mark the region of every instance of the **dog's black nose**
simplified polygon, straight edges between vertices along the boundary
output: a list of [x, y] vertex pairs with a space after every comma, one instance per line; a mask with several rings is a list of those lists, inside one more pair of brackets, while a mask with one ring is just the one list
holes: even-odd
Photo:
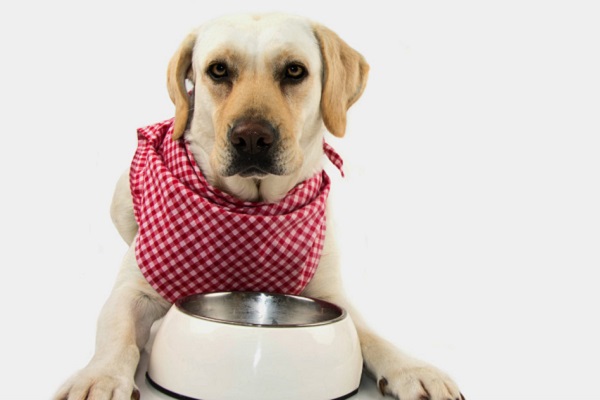
[[278, 138], [278, 134], [275, 128], [269, 122], [262, 120], [243, 120], [236, 123], [230, 130], [228, 134], [229, 141], [238, 153], [246, 155], [257, 155], [266, 153], [274, 144]]

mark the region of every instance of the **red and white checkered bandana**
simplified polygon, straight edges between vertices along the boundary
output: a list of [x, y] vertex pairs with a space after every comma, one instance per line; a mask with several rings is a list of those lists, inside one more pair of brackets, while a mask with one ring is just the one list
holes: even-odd
[[[138, 129], [138, 145], [130, 170], [130, 181], [135, 215], [139, 228], [136, 244], [136, 258], [143, 275], [158, 293], [171, 302], [190, 294], [220, 291], [260, 291], [300, 294], [315, 273], [322, 250], [325, 231], [325, 202], [330, 189], [330, 179], [324, 171], [297, 185], [279, 203], [258, 203], [242, 201], [208, 184], [196, 163], [187, 143], [183, 139], [172, 141], [173, 119]], [[324, 151], [341, 172], [341, 158], [324, 142]]]

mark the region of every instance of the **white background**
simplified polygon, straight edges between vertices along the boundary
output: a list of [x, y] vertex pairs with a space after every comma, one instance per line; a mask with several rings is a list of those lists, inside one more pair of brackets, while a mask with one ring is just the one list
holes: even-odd
[[190, 28], [224, 13], [247, 11], [287, 11], [307, 16], [330, 27], [366, 57], [372, 69], [365, 95], [350, 111], [347, 138], [328, 140], [345, 158], [347, 178], [342, 180], [334, 172], [333, 194], [348, 292], [376, 330], [408, 352], [438, 365], [456, 379], [467, 399], [600, 399], [599, 291], [600, 230], [600, 7], [596, 1], [371, 1], [358, 3], [325, 1], [168, 1], [91, 2], [43, 1], [4, 2], [0, 7], [0, 85], [1, 145], [0, 246], [2, 325], [0, 332], [1, 399], [46, 399], [75, 370], [85, 365], [93, 353], [96, 317], [109, 292], [126, 247], [111, 224], [108, 210], [114, 184], [131, 159], [136, 143], [136, 128], [171, 117], [173, 110], [164, 86], [167, 61]]

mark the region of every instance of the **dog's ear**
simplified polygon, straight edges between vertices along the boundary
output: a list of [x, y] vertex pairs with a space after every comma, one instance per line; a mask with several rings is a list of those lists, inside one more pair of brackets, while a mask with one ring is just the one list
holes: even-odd
[[361, 96], [366, 86], [369, 67], [363, 56], [348, 45], [335, 33], [322, 25], [314, 24], [313, 30], [320, 46], [323, 63], [323, 84], [321, 102], [321, 111], [326, 128], [337, 137], [343, 137], [346, 129], [346, 112]]
[[182, 136], [186, 128], [190, 107], [190, 101], [185, 82], [189, 75], [192, 74], [192, 58], [193, 50], [196, 40], [196, 33], [190, 33], [184, 40], [169, 62], [167, 74], [167, 86], [169, 95], [175, 106], [175, 115], [174, 128], [172, 137], [175, 141]]

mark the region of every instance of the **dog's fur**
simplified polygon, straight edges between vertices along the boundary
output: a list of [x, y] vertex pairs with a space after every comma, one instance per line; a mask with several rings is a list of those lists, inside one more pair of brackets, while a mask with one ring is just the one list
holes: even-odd
[[[365, 87], [369, 68], [363, 57], [328, 28], [300, 17], [276, 14], [224, 17], [208, 22], [187, 36], [173, 57], [168, 68], [168, 92], [176, 107], [174, 139], [184, 136], [191, 144], [192, 151], [207, 180], [213, 185], [243, 200], [277, 202], [294, 186], [322, 169], [323, 148], [322, 143], [325, 129], [340, 138], [345, 134], [347, 110], [361, 95]], [[110, 212], [120, 234], [130, 246], [125, 256], [113, 290], [102, 310], [98, 323], [96, 352], [89, 364], [67, 381], [57, 393], [54, 399], [127, 399], [140, 397], [133, 379], [141, 351], [148, 340], [152, 324], [164, 315], [170, 306], [146, 281], [138, 268], [134, 252], [137, 225], [133, 216], [128, 177], [126, 172], [117, 184]], [[423, 362], [407, 356], [369, 329], [343, 294], [331, 218], [327, 218], [326, 236], [320, 264], [314, 277], [302, 294], [340, 304], [349, 311], [357, 327], [366, 369], [376, 378], [380, 391], [406, 400], [429, 399], [441, 400], [462, 398], [457, 386], [446, 374]], [[230, 132], [238, 125], [257, 121], [269, 125], [277, 133], [269, 161], [258, 168], [241, 167]], [[186, 79], [193, 85], [192, 95], [187, 94]]]

